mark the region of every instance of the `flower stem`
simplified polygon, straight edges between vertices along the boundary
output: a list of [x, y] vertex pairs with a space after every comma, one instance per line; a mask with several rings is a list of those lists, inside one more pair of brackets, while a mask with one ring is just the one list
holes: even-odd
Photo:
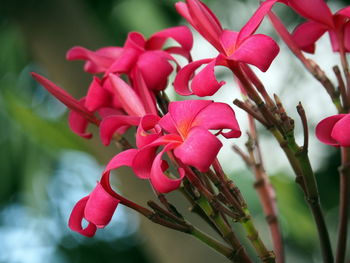
[[344, 263], [346, 254], [347, 235], [348, 231], [348, 222], [350, 197], [350, 179], [349, 181], [350, 173], [350, 148], [346, 147], [341, 147], [342, 159], [342, 164], [339, 168], [340, 178], [340, 199], [339, 218], [339, 222], [338, 239], [336, 255], [336, 263]]
[[262, 262], [267, 263], [274, 263], [275, 261], [275, 256], [273, 252], [268, 250], [267, 249], [264, 244], [260, 237], [258, 232], [255, 227], [251, 219], [250, 213], [249, 213], [248, 209], [245, 209], [245, 211], [246, 217], [240, 221], [240, 222], [244, 228], [247, 234], [247, 236], [251, 242], [253, 246], [257, 252]]
[[193, 227], [190, 233], [192, 235], [196, 238], [200, 240], [219, 253], [223, 255], [229, 259], [233, 262], [236, 262], [231, 259], [232, 255], [234, 254], [232, 249], [219, 242], [219, 241], [213, 238], [207, 234], [198, 229], [194, 227]]
[[[311, 210], [316, 223], [317, 228], [320, 240], [321, 247], [324, 263], [333, 263], [333, 255], [329, 236], [327, 228], [321, 207], [319, 199], [319, 195], [315, 177], [309, 160], [307, 151], [297, 145], [295, 141], [294, 135], [290, 133], [286, 137], [287, 147], [293, 154], [292, 156], [288, 150], [287, 156], [294, 165], [298, 165], [295, 167], [297, 170], [297, 174], [301, 174], [303, 180], [298, 182], [303, 190], [308, 204]], [[282, 144], [284, 142], [278, 141]]]
[[205, 197], [201, 196], [197, 201], [198, 204], [209, 218], [210, 218], [219, 230], [221, 234], [221, 235], [233, 248], [234, 249], [232, 257], [233, 262], [246, 263], [251, 263], [252, 261], [251, 260], [246, 253], [245, 249], [242, 246], [236, 236], [232, 230], [227, 224], [221, 214], [215, 211], [212, 207], [209, 202]]
[[247, 146], [249, 154], [249, 160], [247, 163], [248, 167], [250, 167], [254, 174], [256, 179], [255, 187], [259, 196], [267, 222], [268, 223], [274, 247], [274, 251], [276, 255], [276, 261], [279, 263], [285, 262], [284, 249], [281, 231], [279, 222], [275, 195], [275, 191], [265, 171], [261, 152], [256, 130], [255, 122], [252, 116], [248, 114], [251, 142], [248, 141]]

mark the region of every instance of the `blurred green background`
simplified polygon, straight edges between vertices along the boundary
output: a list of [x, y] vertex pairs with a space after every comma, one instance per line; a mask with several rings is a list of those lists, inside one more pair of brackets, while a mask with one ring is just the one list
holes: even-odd
[[[65, 53], [71, 46], [80, 45], [93, 50], [103, 46], [122, 45], [129, 31], [141, 31], [146, 37], [162, 29], [184, 23], [173, 7], [175, 0], [50, 0], [5, 1], [0, 5], [0, 227], [0, 263], [32, 263], [51, 262], [55, 263], [86, 262], [156, 263], [189, 262], [225, 262], [225, 260], [191, 238], [153, 225], [120, 206], [111, 224], [90, 240], [70, 231], [66, 223], [71, 209], [77, 200], [90, 192], [106, 163], [113, 154], [113, 149], [103, 149], [97, 137], [87, 142], [70, 132], [66, 122], [66, 109], [31, 78], [29, 74], [32, 70], [43, 74], [78, 98], [86, 92], [91, 76], [83, 72], [82, 63], [65, 61]], [[283, 232], [286, 243], [287, 258], [289, 262], [320, 262], [317, 237], [310, 214], [301, 193], [294, 183], [293, 178], [281, 152], [276, 152], [273, 158], [284, 160], [283, 168], [273, 169], [267, 162], [267, 168], [277, 192]], [[329, 148], [322, 148], [326, 154], [318, 159], [317, 172], [322, 202], [333, 241], [336, 231], [338, 180], [336, 169], [339, 164], [338, 152]], [[249, 18], [239, 8], [251, 14], [257, 1], [221, 0], [206, 1], [223, 20], [223, 24], [238, 30]], [[263, 214], [253, 187], [253, 177], [242, 164], [234, 169], [228, 168], [247, 200], [264, 239], [271, 244]], [[115, 183], [132, 198], [145, 202], [147, 184], [137, 182], [129, 175], [121, 174]], [[288, 23], [297, 23], [301, 19], [291, 13], [283, 10]], [[276, 151], [264, 145], [265, 133], [262, 137], [263, 150], [269, 155]], [[289, 73], [302, 71], [301, 65], [295, 63], [292, 69], [288, 67]], [[295, 82], [289, 85], [284, 83], [282, 93], [292, 96], [288, 91]], [[234, 156], [235, 162], [240, 163], [239, 157]], [[186, 205], [182, 204], [181, 210], [186, 210]], [[176, 201], [179, 197], [170, 195]]]

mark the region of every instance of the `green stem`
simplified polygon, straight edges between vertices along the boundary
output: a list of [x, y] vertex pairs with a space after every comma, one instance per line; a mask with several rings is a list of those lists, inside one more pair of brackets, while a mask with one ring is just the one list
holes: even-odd
[[198, 229], [194, 227], [193, 228], [190, 233], [192, 235], [206, 244], [210, 247], [212, 248], [219, 253], [223, 255], [231, 260], [232, 255], [234, 254], [232, 249], [219, 242], [219, 241], [213, 238], [207, 234]]
[[231, 257], [233, 262], [242, 263], [252, 263], [251, 259], [247, 255], [245, 250], [242, 246], [230, 227], [226, 223], [224, 219], [221, 214], [215, 211], [212, 207], [209, 202], [205, 197], [201, 196], [197, 201], [198, 205], [201, 207], [204, 212], [213, 222], [216, 226], [220, 232], [225, 241], [229, 243], [233, 249], [233, 254]]
[[338, 239], [336, 257], [336, 263], [345, 263], [346, 250], [347, 238], [348, 226], [349, 206], [350, 200], [349, 195], [350, 197], [350, 179], [349, 181], [350, 173], [350, 148], [346, 147], [341, 147], [342, 159], [342, 164], [339, 168], [340, 178], [340, 195], [339, 216], [339, 220]]
[[[321, 247], [323, 259], [325, 263], [332, 263], [334, 262], [329, 235], [320, 203], [318, 190], [316, 181], [308, 156], [307, 150], [300, 147], [296, 144], [294, 136], [291, 132], [286, 137], [286, 147], [282, 150], [288, 149], [288, 154], [286, 151], [286, 154], [291, 163], [295, 166], [297, 177], [300, 173], [302, 177], [302, 181], [297, 181], [301, 186], [304, 192], [306, 199], [311, 210], [316, 224], [319, 236]], [[290, 154], [292, 151], [293, 155]], [[280, 140], [280, 144], [282, 143]]]
[[261, 239], [257, 230], [254, 225], [249, 212], [248, 209], [243, 210], [245, 211], [246, 217], [241, 220], [240, 222], [245, 230], [248, 238], [257, 252], [262, 262], [267, 263], [275, 263], [275, 256], [273, 252], [268, 250]]

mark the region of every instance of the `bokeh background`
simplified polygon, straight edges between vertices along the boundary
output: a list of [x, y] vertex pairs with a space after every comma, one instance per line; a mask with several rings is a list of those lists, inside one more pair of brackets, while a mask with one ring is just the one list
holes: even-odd
[[[91, 76], [82, 71], [83, 62], [69, 62], [65, 60], [65, 52], [72, 46], [79, 45], [92, 49], [108, 46], [122, 46], [128, 31], [140, 31], [146, 36], [165, 28], [185, 23], [175, 11], [173, 0], [26, 0], [2, 0], [0, 6], [0, 263], [39, 263], [44, 262], [61, 263], [96, 262], [147, 263], [227, 262], [223, 258], [189, 236], [154, 225], [125, 208], [119, 207], [110, 225], [90, 240], [68, 230], [67, 221], [71, 210], [76, 201], [90, 192], [108, 160], [116, 153], [115, 149], [102, 147], [97, 136], [91, 140], [87, 141], [73, 134], [66, 125], [66, 109], [30, 77], [30, 71], [39, 72], [63, 87], [76, 97], [80, 97], [86, 92]], [[317, 236], [313, 222], [301, 192], [294, 183], [291, 169], [278, 146], [260, 126], [261, 143], [267, 170], [276, 189], [288, 262], [320, 262]], [[295, 108], [298, 102], [302, 101], [310, 119], [310, 133], [321, 118], [336, 113], [328, 97], [318, 83], [305, 73], [300, 63], [294, 59], [285, 45], [281, 42], [281, 53], [266, 74], [260, 74], [270, 93], [276, 92], [282, 99], [291, 115], [297, 119]], [[318, 179], [322, 203], [332, 239], [335, 241], [337, 213], [338, 185], [337, 167], [339, 163], [338, 152], [332, 148], [323, 146], [312, 135], [310, 154]], [[225, 145], [220, 157], [232, 179], [240, 186], [262, 235], [267, 244], [271, 244], [266, 223], [253, 187], [254, 179], [238, 156], [231, 151], [232, 142]], [[207, 4], [213, 9], [226, 28], [239, 31], [258, 5], [256, 0], [206, 0]], [[114, 184], [129, 198], [144, 203], [152, 196], [147, 182], [136, 180], [128, 169], [116, 173]], [[331, 75], [332, 66], [339, 63], [338, 57], [331, 53], [327, 36], [320, 40], [314, 59]], [[230, 102], [239, 95], [238, 89], [224, 69], [217, 69], [217, 77], [227, 80], [227, 85], [216, 95], [215, 100]], [[214, 56], [216, 52], [195, 31], [194, 59]], [[282, 7], [275, 8], [290, 29], [303, 20], [292, 12]], [[186, 213], [188, 204], [179, 196], [170, 193], [171, 200], [179, 204], [180, 210]], [[243, 131], [246, 127], [245, 113], [235, 108]], [[278, 39], [266, 20], [260, 30]], [[332, 9], [336, 10], [347, 4], [346, 1], [329, 1]], [[245, 136], [234, 142], [244, 148]], [[168, 94], [174, 99], [179, 99], [169, 87]], [[191, 221], [203, 224], [194, 216], [188, 215]], [[244, 238], [238, 225], [235, 230]], [[302, 130], [297, 121], [297, 132]]]

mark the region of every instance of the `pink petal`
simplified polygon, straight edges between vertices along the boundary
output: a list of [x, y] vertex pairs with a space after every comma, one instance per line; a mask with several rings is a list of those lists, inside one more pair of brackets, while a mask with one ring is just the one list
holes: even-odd
[[101, 81], [96, 77], [94, 77], [89, 87], [85, 102], [85, 106], [90, 112], [95, 111], [100, 108], [109, 106], [111, 102], [110, 103], [110, 99], [112, 95], [108, 90], [104, 89], [101, 85]]
[[82, 47], [77, 46], [72, 48], [67, 52], [66, 56], [67, 60], [88, 60], [84, 67], [85, 71], [92, 73], [100, 73], [106, 71], [110, 66], [120, 55], [123, 49], [119, 47], [106, 47], [98, 50], [94, 52]]
[[187, 4], [183, 2], [178, 2], [174, 4], [177, 11], [181, 16], [187, 20], [189, 24], [191, 24], [194, 28], [196, 27], [189, 12], [189, 10]]
[[278, 0], [267, 0], [262, 3], [249, 20], [242, 28], [239, 33], [237, 40], [237, 44], [239, 45], [247, 38], [253, 34], [257, 29], [261, 23], [265, 16], [271, 9], [276, 2], [278, 2]]
[[331, 134], [331, 137], [338, 142], [340, 146], [345, 147], [350, 147], [350, 114], [346, 114], [345, 116], [338, 121], [337, 121], [333, 127]]
[[136, 175], [137, 176], [142, 179], [149, 179], [150, 177], [152, 165], [153, 161], [156, 156], [156, 152], [159, 146], [163, 145], [172, 144], [178, 144], [178, 145], [182, 143], [180, 136], [175, 134], [169, 134], [161, 137], [155, 140], [141, 149], [139, 150], [134, 159], [132, 165], [133, 170]]
[[224, 48], [227, 55], [232, 54], [234, 51], [236, 47], [236, 43], [238, 35], [238, 32], [228, 30], [224, 30], [220, 38], [220, 42], [223, 47]]
[[344, 28], [344, 45], [347, 52], [350, 52], [350, 22], [347, 22]]
[[110, 116], [103, 119], [100, 125], [100, 137], [104, 145], [109, 145], [111, 140], [112, 140], [114, 134], [120, 127], [127, 126], [136, 126], [138, 125], [140, 121], [140, 117], [136, 116], [115, 115], [111, 116]]
[[334, 146], [338, 146], [339, 144], [331, 135], [334, 127], [337, 122], [343, 118], [346, 114], [338, 114], [326, 118], [319, 122], [316, 128], [315, 132], [317, 137], [322, 143]]
[[306, 52], [310, 53], [314, 53], [315, 49], [315, 43], [326, 31], [327, 30], [324, 25], [321, 24], [316, 22], [310, 21], [303, 23], [296, 27], [292, 35], [293, 35], [293, 39], [300, 49]]
[[190, 79], [193, 75], [196, 69], [200, 67], [201, 65], [206, 64], [207, 64], [213, 61], [215, 59], [202, 59], [204, 60], [200, 60], [190, 63], [181, 69], [176, 76], [176, 77], [174, 81], [174, 87], [176, 92], [181, 95], [186, 96], [194, 94], [189, 88], [189, 83]]
[[211, 96], [215, 94], [225, 83], [225, 81], [222, 81], [218, 82], [215, 75], [214, 70], [216, 64], [216, 60], [213, 60], [206, 66], [197, 74], [194, 77], [191, 84], [191, 88], [194, 94], [201, 97], [206, 96]]
[[87, 114], [91, 114], [79, 103], [79, 101], [74, 98], [68, 93], [64, 90], [56, 85], [52, 82], [40, 75], [34, 72], [30, 73], [34, 79], [40, 83], [43, 87], [71, 110], [75, 110], [79, 112], [86, 112]]
[[189, 131], [193, 126], [193, 122], [198, 114], [206, 107], [214, 102], [207, 100], [188, 100], [184, 101], [171, 102], [169, 105], [169, 112], [178, 132], [182, 137], [186, 137]]
[[169, 59], [174, 60], [170, 55], [163, 51], [149, 51], [142, 54], [139, 58], [137, 64], [138, 69], [141, 71], [143, 77], [148, 88], [154, 90], [163, 90], [166, 88], [169, 75], [170, 75], [173, 70], [173, 66], [169, 63]]
[[85, 207], [84, 214], [85, 218], [91, 223], [95, 224], [99, 228], [105, 227], [110, 221], [120, 201], [112, 196], [104, 189], [100, 183], [98, 183], [94, 190], [91, 193]]
[[120, 99], [120, 102], [124, 110], [130, 115], [134, 116], [138, 116], [140, 117], [146, 114], [146, 112], [143, 106], [142, 102], [135, 92], [129, 85], [116, 75], [114, 74], [109, 74], [109, 79], [112, 86], [114, 90], [114, 94]]
[[291, 34], [288, 31], [280, 19], [271, 11], [269, 12], [268, 13], [269, 19], [270, 19], [273, 26], [283, 40], [286, 44], [297, 57], [305, 64], [307, 63], [305, 58], [300, 49], [297, 45], [293, 39]]
[[[171, 150], [176, 147], [176, 145], [168, 144], [155, 158], [152, 165], [150, 179], [153, 186], [158, 192], [163, 193], [167, 193], [175, 190], [179, 188], [181, 184], [181, 182], [185, 174], [184, 173], [183, 169], [179, 169], [180, 177], [181, 178], [176, 179], [172, 179], [165, 175], [164, 172], [167, 168], [167, 166], [168, 166], [166, 162], [162, 160], [162, 155], [167, 151]], [[163, 162], [166, 164], [165, 167], [164, 167]]]
[[139, 96], [141, 100], [143, 103], [146, 113], [157, 115], [157, 113], [156, 102], [154, 93], [148, 88], [145, 82], [144, 78], [141, 73], [136, 67], [132, 72], [133, 85], [136, 92]]
[[132, 69], [135, 65], [139, 56], [142, 52], [144, 52], [139, 49], [133, 48], [125, 48], [119, 58], [113, 62], [113, 64], [109, 67], [104, 76], [108, 76], [111, 73], [124, 73], [128, 74]]
[[83, 229], [81, 225], [82, 221], [84, 217], [84, 210], [86, 206], [86, 204], [90, 196], [86, 196], [77, 202], [72, 211], [69, 220], [68, 225], [72, 230], [81, 234], [85, 236], [90, 237], [94, 236], [95, 233], [97, 228], [94, 224], [90, 223], [89, 223], [87, 227]]
[[125, 43], [124, 46], [126, 48], [138, 49], [140, 51], [144, 51], [145, 46], [146, 42], [146, 41], [143, 35], [137, 32], [130, 32], [128, 35]]
[[330, 39], [333, 52], [339, 52], [339, 44], [337, 36], [335, 31], [334, 30], [330, 30], [328, 31]]
[[215, 159], [219, 151], [223, 144], [212, 134], [207, 130], [200, 127], [196, 127], [191, 129], [185, 141], [181, 145], [177, 147], [174, 151], [175, 156], [181, 160], [184, 164], [193, 166], [202, 172], [206, 172]]
[[350, 18], [350, 6], [346, 6], [348, 7], [343, 8], [338, 11], [337, 11], [335, 15], [337, 16], [341, 15], [339, 16], [344, 16], [346, 18]]
[[[107, 165], [103, 174], [109, 174], [110, 171], [116, 169], [120, 167], [125, 166], [131, 167], [134, 159], [136, 155], [138, 152], [138, 150], [134, 149], [130, 149], [125, 151], [124, 151], [116, 155], [111, 159]], [[105, 188], [105, 186], [102, 181], [103, 181], [101, 178], [101, 183]], [[111, 194], [109, 190], [108, 192]]]
[[170, 47], [166, 49], [163, 51], [167, 51], [166, 52], [171, 54], [180, 55], [187, 59], [188, 61], [192, 61], [192, 58], [190, 52], [187, 51], [180, 47]]
[[197, 126], [202, 127], [206, 129], [212, 129], [217, 130], [228, 129], [231, 131], [224, 133], [222, 133], [224, 137], [229, 138], [236, 138], [241, 136], [241, 131], [233, 110], [230, 106], [224, 103], [218, 103], [214, 102], [199, 112], [192, 123], [192, 128]]
[[334, 27], [331, 10], [329, 8], [326, 3], [322, 0], [289, 0], [288, 5], [293, 8], [296, 12], [308, 19], [313, 20], [331, 28]]
[[163, 116], [159, 122], [159, 124], [163, 129], [169, 133], [177, 133], [177, 129], [174, 121], [170, 113], [167, 113], [167, 114]]
[[162, 48], [165, 43], [167, 39], [171, 38], [178, 42], [183, 49], [187, 51], [190, 51], [193, 45], [193, 37], [191, 32], [188, 27], [184, 26], [177, 26], [179, 27], [174, 27], [163, 30], [152, 35], [148, 41], [147, 42], [146, 47], [151, 50], [162, 49]]
[[141, 148], [149, 144], [160, 137], [161, 133], [160, 128], [156, 126], [158, 123], [160, 119], [160, 117], [153, 115], [145, 115], [141, 120], [137, 130], [136, 139], [136, 144], [138, 148]]
[[246, 39], [239, 47], [230, 58], [236, 61], [242, 62], [253, 65], [257, 67], [264, 72], [268, 69], [272, 62], [279, 52], [279, 48], [275, 41], [271, 38], [265, 35], [260, 34], [256, 34]]
[[92, 134], [86, 132], [89, 122], [89, 121], [78, 113], [74, 111], [70, 111], [68, 118], [68, 122], [69, 126], [73, 132], [80, 136], [84, 138], [89, 139], [92, 137]]
[[215, 15], [205, 4], [198, 0], [186, 0], [188, 10], [191, 17], [190, 23], [192, 22], [193, 27], [207, 40], [216, 48], [221, 52], [222, 48], [219, 41], [221, 34], [223, 30], [221, 25], [219, 21]]

